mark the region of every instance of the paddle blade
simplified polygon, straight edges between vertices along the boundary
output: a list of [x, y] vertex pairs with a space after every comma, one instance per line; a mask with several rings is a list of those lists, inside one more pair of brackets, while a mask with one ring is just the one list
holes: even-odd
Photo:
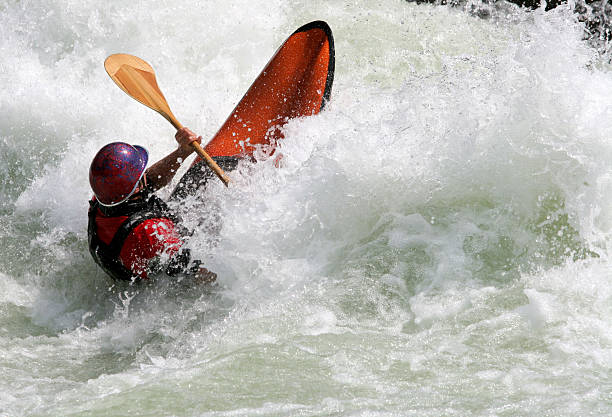
[[181, 127], [176, 120], [169, 107], [166, 100], [158, 86], [153, 68], [145, 61], [135, 56], [126, 54], [115, 54], [108, 57], [104, 62], [104, 66], [108, 74], [115, 83], [125, 92], [133, 98], [148, 107], [158, 112], [173, 124], [178, 129]]
[[[120, 88], [134, 99], [156, 111], [166, 118], [177, 130], [183, 127], [174, 116], [170, 110], [165, 98], [157, 85], [155, 74], [151, 66], [143, 60], [137, 57], [126, 54], [115, 54], [108, 57], [105, 61], [104, 65], [107, 72], [111, 78]], [[229, 178], [217, 164], [201, 147], [196, 141], [192, 145], [198, 154], [224, 183], [227, 186], [230, 181]]]
[[250, 155], [259, 146], [275, 146], [277, 140], [282, 138], [281, 128], [289, 119], [317, 114], [324, 107], [325, 103], [330, 97], [334, 71], [334, 47], [332, 31], [324, 21], [314, 21], [299, 28], [285, 41], [263, 70], [213, 139], [206, 145], [205, 150], [212, 156]]

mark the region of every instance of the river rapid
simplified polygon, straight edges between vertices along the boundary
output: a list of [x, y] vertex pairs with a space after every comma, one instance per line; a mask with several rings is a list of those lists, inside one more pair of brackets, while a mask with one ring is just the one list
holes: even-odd
[[[584, 40], [584, 28], [569, 6], [529, 12], [510, 5], [493, 6], [484, 19], [460, 9], [398, 1], [164, 1], [106, 2], [6, 0], [0, 4], [0, 115], [0, 416], [543, 416], [612, 415], [612, 76], [608, 58]], [[99, 147], [120, 139], [147, 147], [154, 162], [175, 148], [173, 128], [162, 117], [126, 96], [107, 76], [102, 63], [109, 54], [123, 52], [141, 56], [155, 68], [159, 85], [180, 122], [210, 139], [283, 40], [299, 26], [313, 20], [326, 20], [334, 32], [337, 67], [331, 101], [321, 114], [286, 125], [280, 169], [270, 160], [240, 166], [229, 189], [214, 180], [204, 201], [188, 200], [177, 207], [196, 231], [189, 246], [218, 276], [218, 285], [209, 287], [159, 278], [144, 285], [114, 284], [93, 262], [87, 249], [88, 167]], [[221, 224], [217, 239], [209, 233], [212, 224]]]

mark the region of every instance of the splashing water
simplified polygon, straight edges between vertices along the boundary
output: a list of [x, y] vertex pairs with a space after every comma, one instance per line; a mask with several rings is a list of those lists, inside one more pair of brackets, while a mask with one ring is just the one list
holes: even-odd
[[[609, 245], [612, 226], [612, 179], [608, 166], [612, 156], [612, 81], [607, 60], [583, 40], [584, 28], [569, 7], [529, 12], [511, 7], [484, 20], [455, 9], [399, 1], [181, 2], [108, 2], [104, 7], [70, 0], [41, 3], [10, 0], [0, 7], [2, 37], [0, 155], [0, 416], [171, 415], [175, 416], [260, 415], [609, 415], [612, 411], [612, 299]], [[194, 253], [219, 275], [219, 285], [211, 289], [159, 280], [137, 287], [114, 284], [91, 261], [86, 243], [87, 169], [96, 150], [113, 139], [146, 145], [155, 161], [174, 148], [172, 127], [162, 118], [130, 99], [110, 82], [101, 65], [108, 54], [122, 52], [140, 55], [155, 67], [160, 85], [179, 121], [210, 138], [287, 35], [300, 25], [315, 19], [327, 20], [335, 33], [336, 70], [332, 101], [322, 114], [286, 125], [281, 169], [268, 160], [232, 172], [236, 185], [211, 184], [204, 204], [189, 200], [180, 207], [190, 222], [222, 218], [219, 240], [211, 243], [205, 221], [190, 244]]]

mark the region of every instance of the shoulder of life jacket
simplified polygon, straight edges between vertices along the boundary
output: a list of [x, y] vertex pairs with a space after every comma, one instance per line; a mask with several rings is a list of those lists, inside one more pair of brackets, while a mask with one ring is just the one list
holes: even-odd
[[[89, 250], [95, 262], [109, 275], [114, 279], [132, 281], [148, 277], [149, 275], [165, 271], [168, 275], [189, 274], [198, 270], [200, 262], [191, 260], [189, 249], [181, 248], [183, 242], [182, 238], [188, 235], [187, 231], [181, 226], [179, 217], [160, 199], [153, 194], [141, 201], [131, 202], [123, 207], [115, 206], [109, 210], [98, 203], [95, 198], [90, 201], [88, 232]], [[110, 231], [100, 232], [98, 220], [111, 217], [119, 219], [120, 224], [114, 232]], [[101, 239], [101, 235], [112, 236], [111, 241]]]

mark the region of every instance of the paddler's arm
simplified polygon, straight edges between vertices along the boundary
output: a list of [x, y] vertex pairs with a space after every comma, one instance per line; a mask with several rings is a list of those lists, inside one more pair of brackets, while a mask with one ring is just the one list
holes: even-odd
[[184, 127], [176, 132], [175, 138], [180, 147], [147, 169], [146, 173], [147, 181], [147, 185], [153, 192], [165, 186], [172, 180], [182, 163], [195, 149], [190, 145], [193, 141], [201, 143], [202, 137], [199, 137], [188, 128]]
[[210, 271], [202, 265], [200, 261], [196, 260], [191, 261], [191, 251], [188, 249], [183, 249], [179, 252], [174, 254], [167, 265], [166, 272], [169, 276], [174, 276], [180, 274], [194, 277], [196, 282], [202, 284], [210, 284], [215, 282], [217, 277], [216, 273]]
[[217, 275], [216, 273], [210, 271], [206, 268], [200, 266], [198, 270], [195, 274], [196, 279], [198, 283], [203, 284], [210, 284], [216, 281]]

